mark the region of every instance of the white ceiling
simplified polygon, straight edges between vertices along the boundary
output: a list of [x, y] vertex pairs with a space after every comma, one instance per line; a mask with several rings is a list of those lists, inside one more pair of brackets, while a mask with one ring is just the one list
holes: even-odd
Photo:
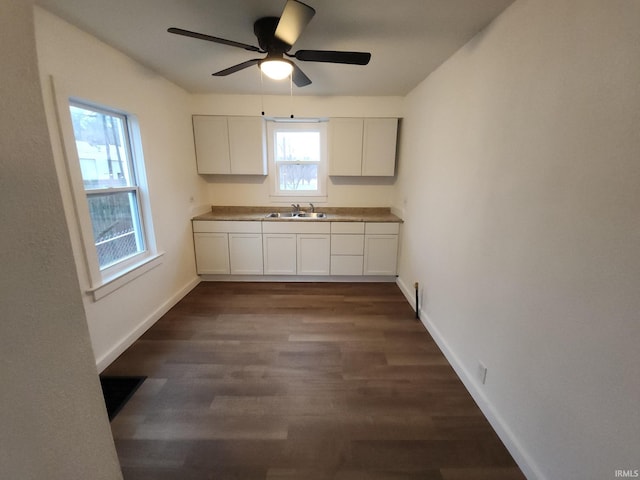
[[[290, 52], [303, 49], [367, 51], [373, 55], [368, 66], [342, 65], [295, 61], [313, 81], [311, 85], [295, 90], [297, 95], [405, 95], [445, 60], [503, 11], [514, 0], [305, 0], [317, 13]], [[263, 16], [280, 16], [286, 0], [36, 0], [39, 5], [123, 52], [192, 93], [265, 94], [289, 94], [289, 82], [264, 79], [262, 88], [258, 66], [251, 67], [226, 77], [212, 77], [212, 73], [261, 55], [241, 49], [167, 33], [167, 27], [178, 27], [257, 46], [252, 23]]]

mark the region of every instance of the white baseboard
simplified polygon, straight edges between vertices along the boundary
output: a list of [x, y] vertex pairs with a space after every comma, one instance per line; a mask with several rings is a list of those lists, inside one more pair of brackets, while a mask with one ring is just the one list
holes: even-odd
[[340, 276], [320, 275], [316, 276], [310, 275], [224, 275], [202, 274], [200, 277], [202, 281], [237, 282], [279, 282], [318, 283], [337, 282], [360, 283], [396, 283], [396, 276]]
[[[451, 365], [460, 379], [512, 456], [528, 480], [547, 480], [530, 456], [524, 449], [509, 427], [474, 381], [473, 377], [460, 361], [458, 357], [422, 308], [419, 308], [419, 316], [421, 321]], [[411, 289], [398, 276], [397, 284], [411, 306], [415, 311], [416, 307], [415, 291]]]
[[145, 319], [124, 338], [104, 355], [96, 360], [97, 369], [99, 373], [106, 369], [113, 361], [125, 351], [165, 314], [187, 294], [200, 283], [200, 278], [197, 276], [180, 289], [169, 299], [161, 305], [150, 315]]

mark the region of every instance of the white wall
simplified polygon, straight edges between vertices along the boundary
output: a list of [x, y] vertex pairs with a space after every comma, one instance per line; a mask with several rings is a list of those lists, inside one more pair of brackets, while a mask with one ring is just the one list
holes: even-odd
[[140, 126], [155, 234], [159, 251], [165, 252], [161, 265], [97, 302], [87, 295], [83, 297], [94, 350], [99, 368], [104, 368], [162, 314], [197, 282], [193, 253], [190, 219], [196, 212], [193, 208], [208, 203], [206, 184], [195, 172], [195, 157], [189, 107], [189, 94], [117, 51], [44, 10], [36, 9], [35, 15], [37, 48], [45, 102], [58, 173], [76, 254], [76, 262], [82, 290], [86, 289], [89, 284], [65, 170], [49, 76], [70, 95], [135, 114]]
[[[292, 113], [296, 118], [333, 117], [401, 117], [403, 102], [402, 97], [317, 97], [301, 96], [298, 88], [293, 96], [209, 95], [193, 95], [191, 102], [192, 114], [213, 115], [236, 115], [259, 116], [263, 110], [267, 116], [288, 118]], [[364, 178], [330, 177], [327, 186], [327, 202], [320, 204], [327, 206], [346, 206], [389, 207], [394, 199], [396, 177]], [[210, 175], [205, 177], [209, 184], [209, 202], [214, 205], [272, 205], [278, 203], [278, 199], [269, 198], [269, 177], [247, 176], [230, 176]]]
[[0, 241], [0, 388], [0, 477], [8, 479], [35, 480], [41, 479], [64, 480], [102, 479], [109, 480], [122, 479], [99, 384], [73, 261], [71, 246], [63, 212], [39, 84], [31, 2], [0, 1], [0, 127], [0, 222], [3, 226]]
[[[575, 480], [614, 478], [615, 469], [639, 469], [640, 395], [640, 249], [640, 2], [633, 0], [519, 0], [406, 97], [396, 206], [406, 211], [400, 265], [400, 284], [411, 299], [410, 287], [416, 279], [421, 285], [423, 319], [531, 478]], [[481, 386], [476, 375], [479, 360], [488, 367], [487, 383]]]

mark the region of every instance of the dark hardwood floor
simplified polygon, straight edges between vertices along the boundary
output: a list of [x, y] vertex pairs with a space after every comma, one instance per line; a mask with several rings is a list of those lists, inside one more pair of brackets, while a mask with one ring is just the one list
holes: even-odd
[[426, 480], [508, 480], [525, 478], [454, 372], [395, 284], [295, 283], [230, 283], [202, 282], [105, 371], [107, 375], [147, 375], [147, 380], [111, 424], [125, 480], [232, 480], [245, 479], [296, 480], [336, 479], [343, 480]]

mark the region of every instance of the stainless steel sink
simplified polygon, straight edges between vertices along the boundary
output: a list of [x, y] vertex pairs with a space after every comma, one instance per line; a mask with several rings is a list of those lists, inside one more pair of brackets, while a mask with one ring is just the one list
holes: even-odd
[[327, 217], [325, 213], [315, 212], [303, 212], [299, 214], [298, 215], [299, 218], [314, 218], [318, 219]]
[[297, 216], [297, 214], [292, 212], [273, 212], [266, 215], [266, 218], [291, 218]]
[[305, 219], [322, 219], [326, 218], [326, 214], [319, 212], [273, 212], [266, 215], [266, 218], [282, 218]]

